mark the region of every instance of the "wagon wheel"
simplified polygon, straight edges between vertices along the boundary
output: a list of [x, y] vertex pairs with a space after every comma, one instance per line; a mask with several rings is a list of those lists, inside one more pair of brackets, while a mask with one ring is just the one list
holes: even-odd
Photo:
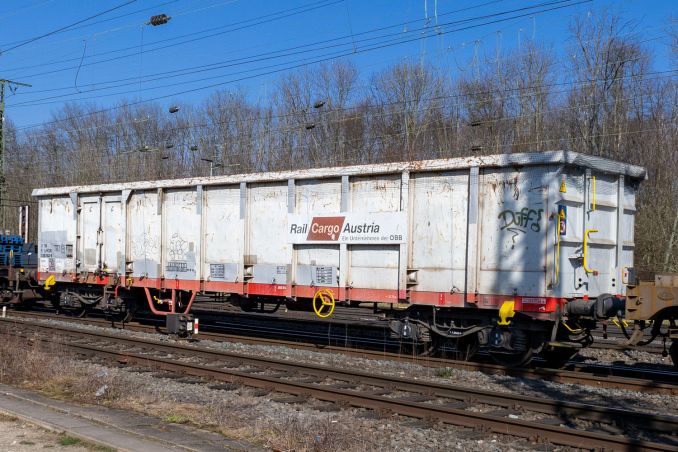
[[538, 353], [541, 348], [542, 342], [528, 331], [519, 327], [513, 327], [510, 333], [509, 347], [504, 347], [499, 349], [491, 348], [489, 352], [491, 357], [496, 363], [506, 367], [521, 367], [530, 363], [535, 353], [534, 343], [536, 342], [539, 347], [536, 351]]
[[80, 318], [84, 318], [86, 315], [88, 310], [86, 306], [79, 306], [81, 307], [70, 309], [61, 310], [66, 316]]
[[492, 359], [498, 364], [507, 367], [521, 367], [525, 366], [531, 362], [534, 354], [532, 348], [528, 346], [528, 349], [522, 352], [512, 353], [490, 352]]
[[87, 312], [89, 311], [88, 306], [80, 304], [79, 306], [75, 307], [65, 307], [58, 303], [57, 308], [57, 313], [62, 314], [68, 317], [82, 318], [86, 316]]
[[136, 313], [138, 305], [134, 300], [127, 299], [120, 306], [115, 308], [109, 309], [103, 311], [106, 319], [114, 323], [119, 322], [124, 324], [130, 322]]

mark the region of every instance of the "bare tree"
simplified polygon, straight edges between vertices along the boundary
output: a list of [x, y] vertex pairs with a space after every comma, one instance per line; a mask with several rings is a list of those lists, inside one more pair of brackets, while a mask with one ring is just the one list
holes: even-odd
[[[678, 186], [674, 172], [678, 165], [678, 90], [674, 77], [649, 77], [656, 57], [644, 47], [635, 25], [604, 9], [571, 21], [572, 45], [564, 64], [559, 64], [553, 49], [528, 41], [519, 48], [472, 61], [477, 70], [452, 77], [444, 67], [404, 61], [371, 75], [361, 74], [350, 61], [339, 61], [291, 72], [279, 78], [266, 98], [255, 102], [244, 88], [217, 92], [199, 104], [182, 104], [174, 115], [156, 103], [122, 102], [109, 112], [94, 104], [67, 104], [53, 114], [53, 120], [39, 128], [18, 132], [8, 120], [6, 163], [8, 186], [2, 201], [6, 228], [13, 228], [17, 203], [30, 200], [31, 189], [39, 187], [208, 175], [210, 166], [200, 159], [206, 158], [221, 166], [219, 173], [230, 173], [411, 160], [492, 153], [538, 151], [561, 148], [624, 160], [648, 167], [649, 179], [639, 192], [635, 250], [639, 269], [678, 271]], [[678, 34], [674, 27], [666, 31], [673, 43], [674, 65], [678, 60]]]

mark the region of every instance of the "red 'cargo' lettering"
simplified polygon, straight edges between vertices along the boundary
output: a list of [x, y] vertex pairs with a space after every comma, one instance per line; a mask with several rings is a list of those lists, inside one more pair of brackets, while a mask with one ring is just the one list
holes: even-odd
[[310, 230], [306, 240], [313, 241], [338, 241], [341, 229], [346, 218], [342, 216], [340, 217], [314, 217], [312, 221]]

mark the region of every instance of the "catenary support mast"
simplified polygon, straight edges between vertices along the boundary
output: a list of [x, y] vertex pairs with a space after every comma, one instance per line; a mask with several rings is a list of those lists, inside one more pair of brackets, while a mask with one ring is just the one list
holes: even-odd
[[30, 84], [4, 79], [0, 79], [0, 224], [3, 230], [5, 225], [4, 210], [4, 204], [3, 199], [6, 192], [5, 187], [5, 127], [5, 87], [8, 86], [12, 89], [12, 87], [21, 86], [30, 87]]

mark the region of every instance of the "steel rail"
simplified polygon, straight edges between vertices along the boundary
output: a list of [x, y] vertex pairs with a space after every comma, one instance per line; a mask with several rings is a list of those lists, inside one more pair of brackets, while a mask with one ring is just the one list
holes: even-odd
[[[426, 404], [339, 388], [289, 380], [230, 369], [215, 368], [203, 364], [189, 363], [127, 351], [119, 351], [66, 340], [59, 344], [90, 355], [105, 356], [121, 362], [134, 363], [183, 373], [280, 391], [296, 395], [307, 396], [330, 402], [343, 402], [357, 407], [381, 410], [387, 409], [402, 415], [436, 420], [465, 427], [483, 426], [496, 433], [532, 438], [540, 437], [557, 444], [587, 448], [613, 448], [619, 450], [678, 450], [675, 446], [626, 438], [616, 434], [611, 435], [463, 410], [443, 405]], [[78, 337], [113, 340], [116, 345], [123, 344], [176, 354], [180, 351], [189, 356], [221, 359], [226, 358], [267, 369], [272, 368], [339, 380], [354, 381], [358, 384], [377, 386], [459, 400], [476, 399], [480, 402], [504, 406], [520, 406], [530, 411], [544, 412], [565, 417], [564, 423], [574, 418], [597, 421], [612, 420], [627, 422], [666, 432], [674, 432], [678, 427], [678, 418], [633, 412], [611, 408], [541, 399], [472, 389], [370, 374], [266, 358], [251, 357], [224, 351], [201, 350], [186, 345], [172, 345], [152, 340], [121, 338], [119, 336], [64, 327], [56, 328], [21, 321], [7, 322], [51, 333], [59, 332]]]
[[[246, 319], [273, 321], [277, 320], [298, 323], [310, 322], [318, 324], [343, 326], [350, 321], [352, 327], [361, 326], [377, 330], [387, 328], [378, 324], [379, 317], [371, 313], [348, 313], [345, 309], [338, 317], [321, 322], [314, 318], [307, 316], [308, 312], [300, 311], [291, 311], [285, 314], [264, 314], [256, 312], [242, 312], [233, 307], [223, 309], [207, 308], [199, 304], [206, 304], [211, 305], [217, 303], [211, 302], [199, 302], [193, 305], [192, 314], [203, 319], [202, 315], [209, 316], [210, 321], [214, 317], [226, 315]], [[660, 354], [665, 350], [664, 346], [658, 343], [642, 346], [630, 346], [597, 336], [597, 340], [586, 348], [593, 349], [623, 351], [640, 351], [655, 354]], [[616, 333], [608, 332], [611, 337], [621, 340], [625, 339], [620, 332]], [[202, 327], [219, 327], [212, 325], [208, 325], [206, 320]], [[274, 334], [268, 331], [263, 331], [262, 334]], [[22, 311], [22, 315], [29, 314]]]
[[[201, 349], [196, 347], [137, 338], [126, 338], [106, 333], [93, 332], [75, 328], [61, 327], [57, 330], [80, 336], [111, 339], [117, 343], [132, 346], [143, 345], [155, 351], [163, 351], [167, 353], [183, 352], [195, 356], [211, 359], [215, 357], [230, 359], [256, 366], [275, 367], [280, 370], [291, 371], [299, 371], [318, 376], [329, 376], [336, 379], [357, 380], [364, 384], [382, 385], [385, 381], [389, 385], [405, 391], [423, 392], [443, 397], [463, 399], [470, 397], [476, 397], [494, 404], [508, 406], [520, 405], [526, 408], [550, 414], [558, 414], [563, 413], [569, 415], [581, 414], [586, 420], [601, 421], [609, 418], [610, 413], [619, 419], [624, 419], [630, 422], [648, 421], [647, 415], [643, 414], [642, 419], [634, 417], [636, 413], [629, 414], [625, 411], [580, 404], [571, 402], [551, 401], [546, 402], [542, 399], [504, 394], [498, 395], [492, 392], [466, 388], [456, 388], [449, 385], [420, 381], [414, 383], [410, 380], [397, 377], [382, 376], [356, 371], [350, 371], [303, 363], [292, 363], [288, 361], [211, 349]], [[668, 417], [669, 424], [662, 424], [660, 429], [678, 428], [678, 418]], [[51, 326], [28, 324], [22, 322], [22, 324], [53, 331]], [[651, 425], [662, 420], [653, 420]], [[547, 404], [551, 409], [543, 409]]]
[[[606, 366], [597, 366], [586, 364], [571, 370], [543, 368], [509, 368], [492, 363], [452, 360], [428, 357], [408, 356], [401, 354], [368, 350], [359, 350], [336, 346], [319, 346], [318, 344], [212, 333], [201, 331], [199, 337], [218, 342], [233, 342], [257, 345], [282, 346], [324, 353], [336, 353], [370, 359], [377, 359], [410, 363], [432, 368], [450, 368], [469, 371], [476, 371], [492, 375], [504, 375], [522, 378], [542, 380], [568, 384], [582, 384], [595, 387], [624, 389], [642, 392], [674, 395], [678, 394], [678, 385], [669, 381], [678, 381], [674, 377], [675, 373], [659, 374], [649, 369], [633, 369], [613, 370]], [[37, 318], [56, 319], [66, 322], [111, 326], [112, 322], [101, 319], [90, 319], [68, 318], [41, 313], [22, 313], [22, 316]], [[154, 326], [127, 323], [124, 328], [131, 331], [158, 332], [158, 328]], [[646, 377], [641, 378], [634, 376], [618, 376], [613, 373], [621, 371]], [[657, 381], [656, 377], [663, 377], [665, 382]], [[587, 369], [594, 369], [590, 373]], [[201, 325], [204, 329], [207, 325]]]

